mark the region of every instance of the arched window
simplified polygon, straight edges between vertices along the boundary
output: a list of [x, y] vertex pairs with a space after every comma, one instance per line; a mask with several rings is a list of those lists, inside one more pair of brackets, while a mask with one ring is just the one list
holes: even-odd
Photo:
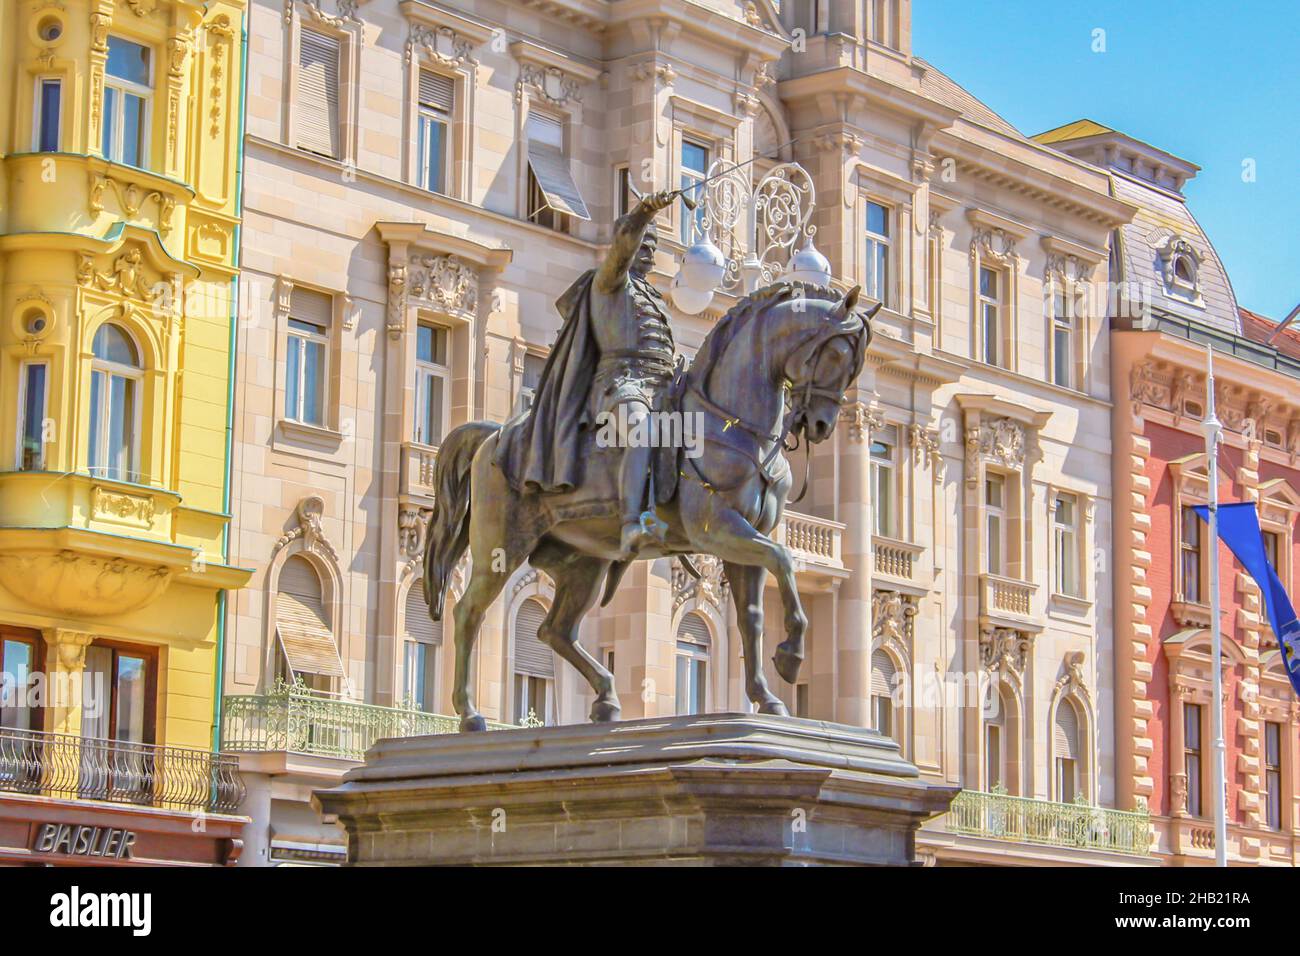
[[279, 573], [276, 598], [276, 627], [282, 653], [277, 674], [291, 684], [300, 681], [313, 690], [328, 692], [333, 689], [332, 681], [343, 679], [345, 675], [334, 637], [319, 575], [309, 560], [299, 555], [292, 555], [284, 563]]
[[1195, 266], [1191, 258], [1186, 255], [1180, 255], [1175, 258], [1174, 265], [1174, 273], [1177, 280], [1188, 286], [1195, 286]]
[[1060, 701], [1057, 708], [1054, 730], [1055, 778], [1055, 796], [1058, 802], [1072, 803], [1080, 792], [1080, 767], [1081, 761], [1080, 738], [1080, 722], [1078, 712], [1074, 704], [1067, 698]]
[[137, 482], [141, 480], [139, 471], [140, 397], [142, 370], [138, 349], [127, 333], [117, 325], [105, 323], [97, 330], [92, 343], [93, 362], [91, 379], [88, 466], [91, 474], [115, 480]]
[[1018, 742], [1019, 726], [1014, 696], [998, 675], [994, 674], [987, 693], [989, 698], [985, 703], [984, 742], [984, 789], [990, 791], [1000, 788], [1015, 795], [1019, 786], [1018, 771], [1019, 749]]
[[424, 594], [423, 582], [417, 579], [408, 590], [404, 610], [405, 643], [404, 664], [405, 697], [414, 707], [429, 713], [436, 712], [437, 683], [436, 678], [437, 653], [442, 641], [442, 624], [432, 620]]
[[547, 614], [547, 608], [533, 597], [522, 602], [516, 613], [514, 629], [514, 719], [518, 722], [531, 716], [545, 723], [554, 723], [553, 689], [554, 685], [554, 655], [550, 648], [538, 639], [539, 630]]
[[896, 671], [893, 661], [885, 651], [878, 649], [872, 653], [871, 662], [872, 671], [871, 682], [871, 696], [873, 729], [884, 735], [898, 739], [893, 698], [896, 681]]
[[706, 712], [707, 706], [708, 661], [710, 656], [711, 634], [705, 617], [693, 611], [684, 615], [678, 626], [676, 660], [676, 686], [675, 693], [677, 714], [693, 714]]

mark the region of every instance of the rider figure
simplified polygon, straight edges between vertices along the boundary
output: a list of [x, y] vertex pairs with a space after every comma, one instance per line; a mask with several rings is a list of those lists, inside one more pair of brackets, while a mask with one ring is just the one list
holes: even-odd
[[624, 556], [635, 554], [643, 545], [662, 542], [662, 531], [653, 516], [655, 502], [646, 500], [653, 453], [648, 417], [663, 408], [661, 398], [672, 378], [675, 354], [666, 301], [645, 276], [653, 268], [658, 238], [653, 216], [676, 200], [676, 192], [662, 191], [643, 196], [634, 208], [615, 222], [610, 250], [593, 278], [591, 304], [592, 331], [600, 356], [592, 383], [590, 414], [599, 427], [607, 417], [617, 426], [622, 452], [619, 479], [622, 524], [619, 545]]

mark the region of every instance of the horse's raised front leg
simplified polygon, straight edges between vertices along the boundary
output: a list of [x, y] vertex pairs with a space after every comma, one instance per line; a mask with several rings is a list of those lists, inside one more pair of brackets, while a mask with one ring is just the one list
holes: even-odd
[[580, 554], [551, 539], [545, 539], [530, 558], [531, 564], [550, 575], [555, 585], [555, 600], [538, 633], [539, 638], [573, 666], [588, 682], [597, 695], [590, 713], [591, 720], [598, 723], [618, 720], [621, 709], [612, 674], [578, 643], [580, 622], [595, 602], [609, 565], [609, 561]]
[[804, 654], [804, 639], [808, 624], [797, 589], [793, 560], [786, 548], [755, 529], [742, 515], [725, 506], [709, 517], [707, 530], [691, 528], [691, 541], [698, 551], [712, 553], [729, 563], [761, 567], [774, 575], [783, 602], [786, 639], [779, 645], [773, 660], [779, 675], [789, 683], [795, 683]]
[[770, 691], [761, 667], [764, 610], [763, 605], [763, 588], [766, 571], [763, 567], [724, 562], [726, 577], [729, 584], [741, 634], [747, 698], [755, 704], [759, 713], [789, 715], [783, 702]]

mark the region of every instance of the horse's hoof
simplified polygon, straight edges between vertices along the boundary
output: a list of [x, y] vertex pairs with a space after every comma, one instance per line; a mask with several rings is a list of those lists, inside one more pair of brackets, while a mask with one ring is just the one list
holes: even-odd
[[479, 714], [472, 714], [462, 718], [460, 722], [460, 730], [462, 733], [473, 732], [481, 732], [487, 730], [486, 720]]
[[596, 700], [593, 704], [591, 711], [590, 718], [593, 723], [604, 723], [617, 721], [621, 713], [621, 708], [617, 700]]
[[788, 709], [784, 703], [778, 699], [773, 699], [760, 703], [757, 713], [788, 717], [789, 713]]
[[802, 655], [795, 655], [789, 648], [786, 641], [777, 646], [773, 662], [778, 673], [787, 683], [793, 684], [797, 682], [799, 670], [803, 659]]

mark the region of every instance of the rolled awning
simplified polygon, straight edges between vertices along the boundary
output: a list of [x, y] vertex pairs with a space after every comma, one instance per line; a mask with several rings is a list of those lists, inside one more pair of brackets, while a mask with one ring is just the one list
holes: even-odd
[[295, 595], [282, 591], [277, 594], [277, 633], [290, 668], [294, 674], [302, 673], [344, 679], [345, 673], [332, 632], [319, 612]]
[[590, 222], [590, 214], [573, 178], [568, 159], [558, 147], [530, 138], [528, 145], [528, 162], [548, 206], [554, 210]]

